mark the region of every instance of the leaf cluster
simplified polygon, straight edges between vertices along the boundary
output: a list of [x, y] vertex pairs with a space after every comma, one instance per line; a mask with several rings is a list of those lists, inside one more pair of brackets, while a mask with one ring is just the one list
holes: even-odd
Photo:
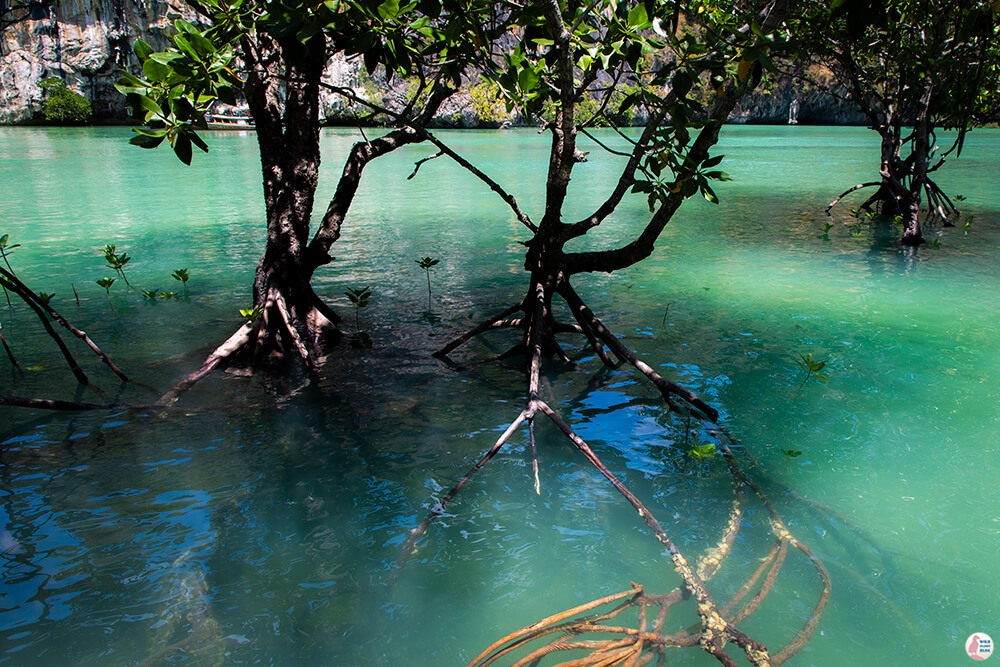
[[366, 287], [364, 288], [350, 288], [345, 294], [353, 305], [358, 309], [366, 307], [368, 304], [372, 293], [370, 287]]
[[137, 134], [129, 143], [145, 148], [157, 148], [165, 139], [182, 162], [190, 165], [194, 145], [206, 153], [209, 146], [198, 136], [197, 131], [206, 129], [209, 109], [216, 100], [235, 105], [243, 81], [233, 69], [234, 51], [232, 42], [215, 42], [193, 24], [178, 18], [174, 24], [173, 47], [166, 52], [154, 52], [151, 46], [139, 39], [134, 45], [134, 52], [141, 66], [142, 77], [125, 72], [115, 85], [116, 89], [127, 96], [136, 116], [142, 119], [146, 127], [134, 128]]
[[817, 361], [812, 353], [803, 354], [799, 354], [801, 360], [796, 360], [796, 364], [806, 372], [803, 384], [811, 377], [826, 384], [829, 380], [826, 376], [819, 373], [827, 365], [827, 361]]
[[921, 97], [929, 87], [934, 91], [929, 100], [929, 116], [933, 126], [959, 130], [957, 149], [960, 153], [965, 132], [971, 127], [995, 119], [1000, 103], [1000, 91], [996, 84], [1000, 69], [1000, 31], [997, 26], [1000, 3], [983, 0], [960, 2], [940, 0], [834, 0], [830, 3], [809, 3], [791, 28], [795, 32], [798, 57], [822, 62], [830, 67], [840, 84], [864, 113], [878, 122], [891, 106], [906, 117], [923, 104]]

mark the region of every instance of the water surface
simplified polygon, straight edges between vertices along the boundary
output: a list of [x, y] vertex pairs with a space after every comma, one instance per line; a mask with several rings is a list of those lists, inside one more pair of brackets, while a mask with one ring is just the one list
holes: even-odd
[[[346, 289], [371, 286], [375, 296], [359, 318], [374, 340], [373, 350], [335, 349], [311, 384], [222, 373], [203, 382], [170, 414], [111, 412], [59, 414], [0, 409], [0, 665], [101, 664], [462, 665], [496, 638], [559, 610], [641, 583], [664, 593], [678, 582], [662, 550], [636, 515], [553, 428], [539, 427], [541, 495], [534, 495], [526, 436], [520, 434], [460, 495], [401, 570], [395, 564], [409, 532], [515, 416], [523, 401], [524, 377], [514, 364], [455, 369], [429, 357], [444, 341], [522, 297], [524, 230], [486, 187], [444, 159], [430, 161], [409, 181], [414, 162], [434, 151], [414, 146], [371, 164], [332, 263], [316, 278], [317, 291], [350, 317]], [[1000, 636], [998, 458], [1000, 196], [996, 192], [1000, 131], [977, 131], [939, 180], [975, 219], [971, 227], [936, 230], [940, 246], [902, 252], [887, 232], [856, 223], [844, 201], [823, 239], [824, 208], [840, 191], [871, 176], [878, 145], [863, 128], [731, 127], [723, 132], [724, 167], [735, 179], [718, 187], [722, 205], [691, 200], [668, 227], [649, 261], [614, 275], [579, 276], [576, 289], [648, 364], [706, 396], [741, 440], [747, 466], [790, 525], [830, 570], [834, 593], [815, 637], [792, 664], [962, 664], [964, 639], [975, 631]], [[219, 134], [188, 169], [167, 154], [127, 146], [128, 129], [0, 129], [0, 231], [22, 245], [9, 256], [14, 269], [138, 379], [163, 389], [198, 366], [208, 351], [238, 327], [263, 239], [259, 172], [253, 135]], [[688, 456], [691, 443], [651, 388], [625, 369], [608, 371], [575, 340], [566, 340], [581, 364], [547, 368], [547, 396], [650, 508], [691, 559], [716, 541], [732, 497], [722, 462]], [[531, 131], [442, 133], [453, 146], [503, 183], [537, 217], [544, 185], [547, 140]], [[97, 401], [75, 383], [32, 315], [17, 303], [0, 311], [3, 332], [26, 371], [0, 365], [0, 393]], [[777, 647], [801, 625], [820, 590], [813, 572], [801, 558], [790, 557], [773, 594], [743, 629]], [[770, 546], [763, 511], [755, 504], [730, 560], [710, 586], [721, 599], [738, 587]], [[613, 182], [617, 160], [595, 149], [575, 173], [569, 217], [588, 214]], [[603, 248], [630, 238], [649, 214], [635, 198], [578, 247]], [[355, 132], [331, 129], [323, 134], [324, 169], [318, 202], [330, 197]], [[119, 280], [108, 295], [94, 281], [112, 275], [100, 256], [106, 242], [130, 253], [130, 291]], [[74, 347], [108, 398], [143, 404], [151, 395], [125, 386]], [[516, 339], [499, 331], [456, 352], [460, 363], [502, 352]], [[825, 361], [828, 383], [807, 380], [795, 361], [803, 353]], [[697, 650], [679, 650], [670, 664], [715, 664]], [[437, 257], [430, 303], [418, 257]], [[178, 292], [172, 300], [145, 301], [140, 288]], [[181, 267], [193, 275], [186, 290], [169, 275]]]

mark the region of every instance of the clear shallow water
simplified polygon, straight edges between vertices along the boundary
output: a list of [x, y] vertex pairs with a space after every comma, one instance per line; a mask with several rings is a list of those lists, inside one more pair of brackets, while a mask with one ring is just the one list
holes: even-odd
[[[485, 188], [442, 159], [428, 163], [408, 182], [413, 162], [433, 151], [416, 147], [372, 165], [333, 264], [317, 279], [318, 290], [347, 314], [346, 288], [373, 285], [374, 299], [361, 315], [376, 348], [356, 354], [336, 349], [324, 367], [324, 379], [278, 399], [262, 380], [229, 374], [204, 381], [170, 417], [129, 413], [54, 414], [0, 410], [0, 665], [250, 664], [411, 665], [463, 664], [496, 638], [552, 613], [642, 581], [648, 589], [668, 591], [677, 579], [642, 522], [554, 431], [540, 428], [541, 497], [533, 493], [525, 437], [520, 436], [469, 484], [402, 570], [394, 566], [408, 532], [518, 413], [524, 376], [502, 364], [455, 372], [428, 356], [449, 337], [522, 296], [522, 228]], [[995, 184], [1000, 131], [973, 133], [964, 156], [942, 172], [941, 181], [976, 217], [970, 234], [945, 229], [940, 245], [907, 256], [868, 228], [855, 229], [843, 203], [824, 242], [822, 208], [845, 188], [868, 177], [877, 147], [863, 129], [734, 127], [724, 131], [725, 168], [736, 180], [720, 187], [721, 207], [694, 201], [669, 225], [651, 260], [618, 274], [581, 277], [575, 284], [591, 305], [647, 362], [710, 398], [757, 464], [750, 467], [797, 535], [827, 564], [833, 581], [832, 599], [817, 634], [793, 664], [962, 664], [964, 638], [980, 630], [999, 637], [998, 380], [1000, 203]], [[238, 326], [263, 235], [254, 137], [219, 134], [193, 167], [126, 145], [127, 129], [0, 129], [0, 230], [24, 245], [10, 257], [16, 269], [138, 379], [163, 388], [199, 365], [208, 349]], [[625, 371], [598, 373], [599, 362], [587, 356], [578, 371], [552, 366], [547, 375], [553, 402], [657, 516], [691, 558], [715, 541], [730, 501], [728, 477], [719, 461], [698, 463], [684, 454], [683, 438], [650, 388]], [[448, 140], [514, 191], [529, 211], [539, 206], [546, 152], [544, 136], [520, 132], [447, 133]], [[2, 309], [0, 322], [27, 373], [0, 366], [3, 393], [86, 399], [24, 309]], [[791, 556], [774, 593], [744, 629], [774, 647], [792, 634], [816, 599], [819, 584], [803, 560]], [[770, 547], [759, 506], [711, 590], [724, 599]], [[126, 270], [134, 286], [181, 291], [178, 299], [147, 304], [136, 291], [112, 289], [113, 312], [95, 280], [107, 274], [99, 250], [110, 241], [135, 257]], [[576, 216], [589, 212], [610, 182], [612, 161], [594, 150], [574, 178]], [[331, 194], [352, 133], [328, 131], [320, 202]], [[645, 205], [636, 199], [586, 245], [618, 242], [641, 223]], [[798, 353], [828, 360], [829, 384], [802, 382]], [[504, 349], [512, 340], [500, 332], [455, 354], [470, 361]], [[429, 319], [425, 277], [414, 259], [439, 256]], [[88, 359], [85, 368], [114, 397], [117, 383]], [[677, 664], [714, 664], [697, 651], [678, 651]], [[169, 273], [184, 266], [192, 271], [186, 296]], [[121, 399], [141, 403], [149, 396], [127, 387]], [[779, 447], [804, 452], [789, 460]]]

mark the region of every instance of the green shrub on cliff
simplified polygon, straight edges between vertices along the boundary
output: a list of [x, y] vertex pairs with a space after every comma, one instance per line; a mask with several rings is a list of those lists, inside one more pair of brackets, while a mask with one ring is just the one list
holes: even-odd
[[499, 124], [507, 120], [509, 114], [503, 99], [500, 94], [499, 87], [494, 83], [487, 81], [483, 81], [469, 88], [470, 101], [474, 112], [481, 121], [487, 123]]
[[46, 120], [58, 123], [72, 124], [89, 122], [92, 115], [91, 103], [84, 97], [69, 89], [63, 81], [57, 77], [47, 77], [40, 82], [41, 88], [47, 92], [47, 96], [42, 105], [43, 110]]

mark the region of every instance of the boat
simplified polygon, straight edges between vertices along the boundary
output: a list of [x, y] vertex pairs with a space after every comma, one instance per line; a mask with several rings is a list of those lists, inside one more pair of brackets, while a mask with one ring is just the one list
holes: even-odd
[[256, 129], [252, 117], [239, 115], [213, 114], [208, 115], [207, 120], [207, 128], [215, 130], [239, 130], [252, 131]]

